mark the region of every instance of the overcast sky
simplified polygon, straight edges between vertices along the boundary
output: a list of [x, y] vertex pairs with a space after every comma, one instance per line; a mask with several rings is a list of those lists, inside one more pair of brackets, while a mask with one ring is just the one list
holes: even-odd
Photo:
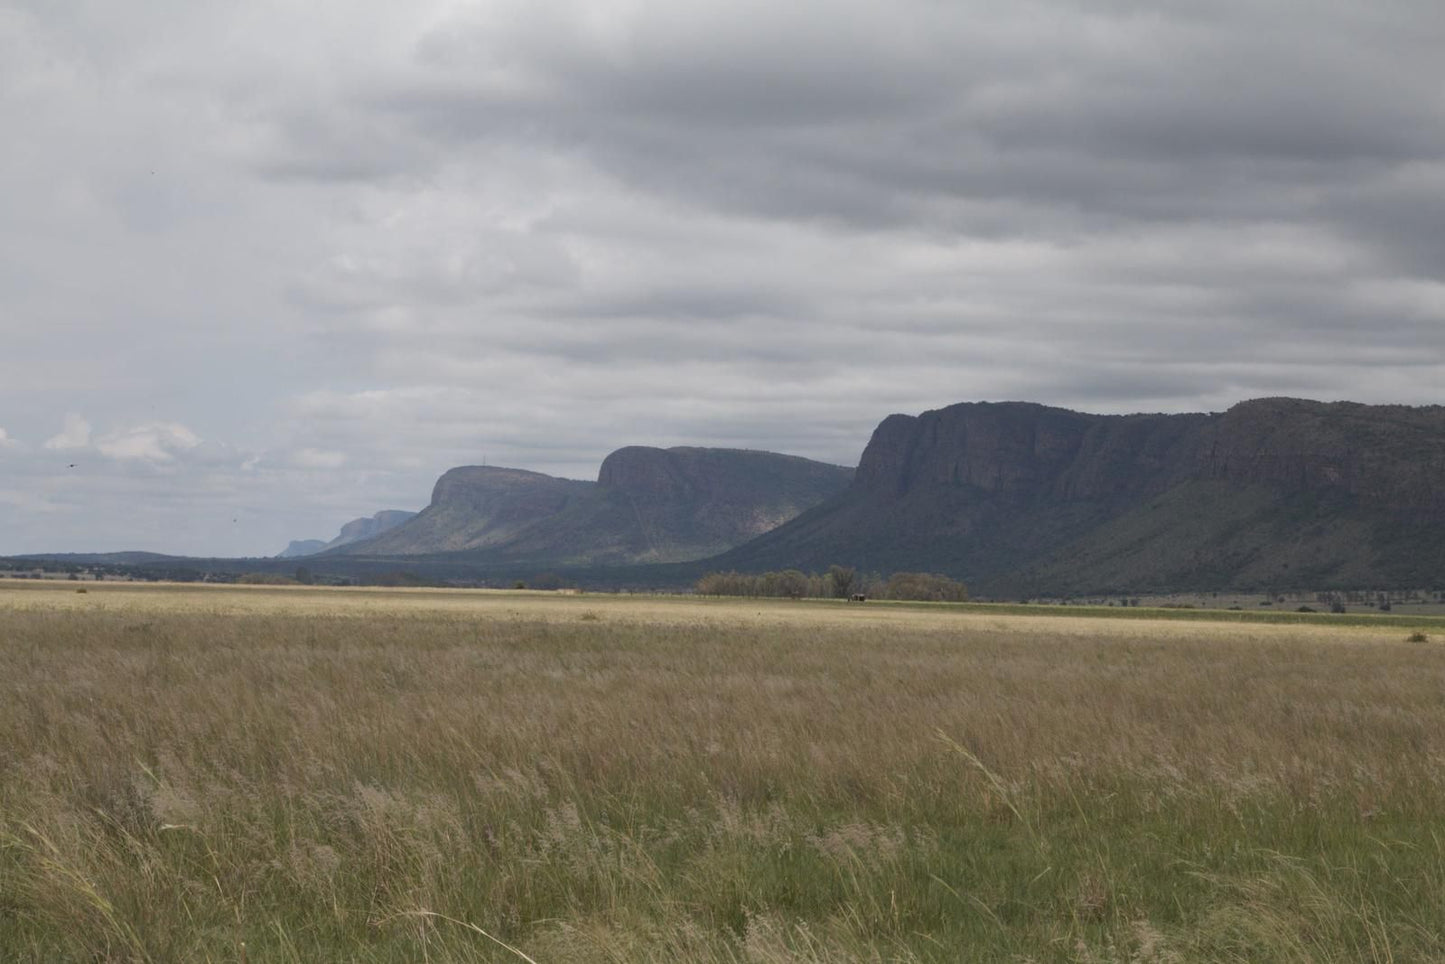
[[454, 465], [486, 462], [592, 479], [604, 454], [625, 444], [759, 447], [852, 465], [881, 418], [971, 400], [1031, 400], [1098, 412], [1220, 410], [1243, 398], [1272, 395], [1418, 404], [1442, 402], [1445, 379], [1445, 6], [1437, 0], [786, 0], [412, 0], [134, 0], [0, 0], [0, 553], [142, 549], [189, 554], [268, 555], [382, 508], [422, 508], [437, 474]]

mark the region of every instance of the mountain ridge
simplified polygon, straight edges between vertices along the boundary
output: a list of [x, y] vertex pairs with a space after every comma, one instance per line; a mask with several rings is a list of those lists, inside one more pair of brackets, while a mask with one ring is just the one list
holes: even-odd
[[[1098, 415], [1026, 402], [965, 402], [913, 415], [890, 415], [876, 426], [855, 470], [752, 450], [623, 447], [604, 460], [596, 481], [564, 480], [527, 470], [462, 466], [439, 477], [428, 509], [394, 529], [307, 559], [308, 569], [352, 575], [424, 570], [430, 578], [509, 580], [555, 570], [583, 584], [680, 587], [710, 570], [825, 569], [834, 563], [876, 574], [928, 570], [964, 580], [980, 598], [1234, 590], [1445, 589], [1445, 408], [1274, 398], [1249, 399], [1217, 413]], [[225, 571], [224, 561], [135, 556], [137, 565]], [[230, 560], [241, 571], [284, 565], [281, 560]]]
[[404, 557], [444, 553], [467, 553], [475, 561], [571, 565], [659, 563], [689, 561], [722, 552], [784, 522], [839, 491], [851, 480], [853, 470], [794, 456], [744, 449], [626, 446], [608, 455], [600, 465], [597, 482], [563, 479], [527, 470], [469, 465], [448, 470], [436, 482], [430, 504], [413, 519], [383, 534], [340, 548], [342, 554]]
[[996, 595], [1166, 588], [1228, 588], [1314, 581], [1322, 588], [1348, 581], [1433, 583], [1445, 579], [1445, 556], [1423, 533], [1445, 535], [1445, 409], [1269, 398], [1244, 401], [1222, 413], [1095, 415], [1023, 402], [967, 402], [910, 416], [890, 415], [874, 430], [850, 490], [712, 562], [731, 569], [820, 568], [836, 562], [881, 571], [936, 569]]
[[342, 525], [336, 537], [329, 541], [313, 539], [305, 540], [293, 540], [276, 558], [281, 559], [298, 558], [317, 554], [375, 536], [408, 520], [418, 513], [408, 510], [381, 510], [368, 517], [357, 518]]

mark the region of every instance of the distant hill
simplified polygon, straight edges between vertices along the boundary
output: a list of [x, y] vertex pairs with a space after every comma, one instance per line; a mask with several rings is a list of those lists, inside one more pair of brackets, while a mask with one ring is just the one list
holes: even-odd
[[1239, 588], [1430, 587], [1445, 585], [1445, 408], [1366, 405], [1272, 398], [1244, 402], [1221, 414], [1105, 416], [1023, 403], [963, 403], [917, 416], [891, 415], [876, 428], [849, 489], [758, 539], [709, 561], [709, 567], [751, 570], [790, 567], [819, 570], [835, 562], [873, 571], [932, 570], [962, 578], [986, 595]]
[[847, 488], [854, 470], [801, 458], [760, 451], [688, 447], [664, 449], [636, 446], [616, 450], [603, 462], [596, 482], [569, 480], [516, 469], [480, 466], [453, 468], [437, 481], [430, 505], [416, 517], [384, 533], [328, 553], [377, 557], [410, 557], [446, 553], [475, 562], [516, 562], [544, 566], [623, 565], [694, 560], [722, 552], [768, 531]]
[[294, 558], [311, 555], [337, 548], [380, 534], [414, 517], [418, 513], [404, 510], [382, 510], [369, 517], [358, 518], [343, 525], [336, 537], [329, 541], [317, 540], [293, 540], [276, 558]]

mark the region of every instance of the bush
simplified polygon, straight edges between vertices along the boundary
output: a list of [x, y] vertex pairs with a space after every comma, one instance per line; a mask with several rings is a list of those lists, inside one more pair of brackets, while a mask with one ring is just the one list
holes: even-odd
[[963, 602], [968, 599], [967, 586], [946, 576], [936, 574], [903, 572], [892, 575], [885, 585], [882, 594], [884, 598], [898, 600]]
[[876, 577], [859, 577], [853, 569], [834, 565], [825, 575], [809, 574], [793, 569], [752, 574], [733, 571], [707, 573], [695, 583], [695, 592], [702, 595], [802, 598], [848, 598], [855, 593], [887, 599], [923, 601], [965, 601], [969, 598], [966, 585], [943, 575], [923, 573], [896, 573], [885, 582], [879, 582]]

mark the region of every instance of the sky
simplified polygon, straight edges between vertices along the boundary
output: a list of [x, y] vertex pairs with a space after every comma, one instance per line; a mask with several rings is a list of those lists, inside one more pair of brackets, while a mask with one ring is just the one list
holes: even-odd
[[1096, 412], [1220, 411], [1241, 399], [1271, 395], [1413, 404], [1441, 403], [1445, 366], [1445, 10], [1438, 0], [576, 0], [247, 0], [0, 0], [0, 552], [148, 550], [193, 555], [274, 555], [292, 539], [331, 538], [346, 520], [387, 508], [420, 509], [447, 467], [486, 463], [591, 479], [605, 454], [628, 443], [766, 449], [853, 465], [882, 417], [975, 400], [1028, 400]]

